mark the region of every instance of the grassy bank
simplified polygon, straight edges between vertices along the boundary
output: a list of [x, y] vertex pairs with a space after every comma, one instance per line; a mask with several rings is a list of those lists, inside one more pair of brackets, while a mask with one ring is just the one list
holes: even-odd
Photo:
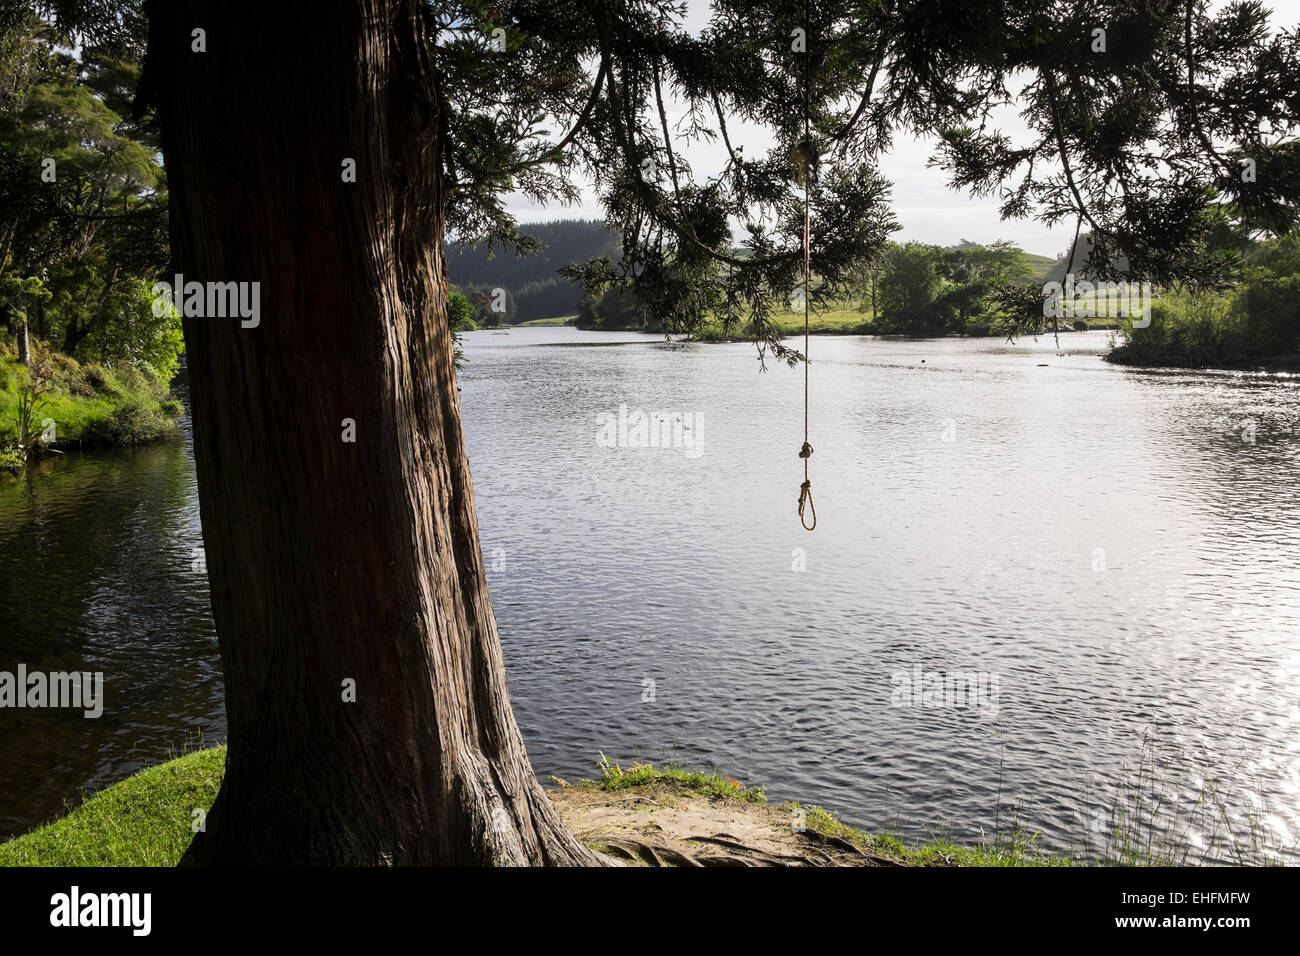
[[0, 866], [172, 866], [179, 860], [191, 840], [194, 809], [208, 810], [217, 795], [225, 764], [225, 746], [197, 751], [139, 773], [92, 796], [66, 816], [0, 845]]
[[[173, 866], [180, 859], [191, 839], [195, 810], [208, 810], [217, 795], [224, 770], [226, 751], [224, 746], [194, 752], [141, 772], [90, 797], [67, 815], [0, 845], [0, 866]], [[762, 787], [749, 787], [720, 774], [636, 764], [625, 770], [603, 759], [600, 778], [567, 785], [552, 793], [564, 813], [577, 795], [630, 794], [639, 808], [674, 805], [696, 797], [707, 807], [726, 807], [728, 813], [767, 814], [784, 836], [791, 829], [786, 821], [798, 815], [808, 839], [905, 865], [951, 865], [962, 866], [1049, 865], [1069, 862], [1037, 854], [1028, 838], [977, 848], [960, 847], [940, 838], [923, 846], [909, 847], [890, 836], [870, 835], [841, 823], [821, 807], [801, 807], [793, 802], [770, 808]], [[600, 850], [601, 840], [590, 840]]]
[[1292, 370], [1300, 369], [1300, 353], [1297, 349], [1297, 335], [1287, 325], [1295, 322], [1296, 307], [1291, 305], [1291, 317], [1279, 317], [1262, 310], [1251, 312], [1242, 304], [1249, 298], [1239, 292], [1235, 295], [1176, 295], [1152, 305], [1150, 326], [1135, 329], [1128, 323], [1120, 330], [1118, 343], [1106, 358], [1121, 365], [1148, 367]]
[[[865, 312], [853, 307], [835, 309], [811, 315], [809, 321], [809, 332], [814, 335], [855, 335], [898, 334], [893, 332], [880, 332], [873, 322], [870, 310]], [[1060, 332], [1108, 330], [1118, 328], [1117, 319], [1108, 316], [1077, 320], [1083, 328], [1073, 328], [1072, 321], [1061, 321]], [[729, 335], [725, 334], [720, 324], [706, 326], [698, 337], [699, 341], [711, 342], [734, 341], [749, 341], [752, 337], [746, 328]], [[774, 323], [784, 337], [801, 336], [804, 331], [803, 316], [792, 314], [776, 316]], [[963, 334], [972, 337], [983, 337], [995, 334], [986, 326], [971, 324]], [[954, 333], [935, 333], [924, 337], [945, 337]]]
[[[1157, 760], [1153, 742], [1144, 739], [1140, 763], [1117, 780], [1108, 812], [1095, 811], [1069, 856], [1042, 852], [1033, 833], [1021, 826], [1022, 807], [1000, 815], [1001, 822], [974, 846], [957, 843], [942, 824], [930, 830], [928, 842], [908, 844], [889, 834], [871, 833], [845, 823], [821, 806], [770, 802], [765, 790], [717, 773], [636, 763], [626, 769], [602, 756], [598, 777], [572, 784], [554, 777], [550, 797], [571, 829], [592, 848], [628, 865], [734, 865], [738, 856], [753, 865], [1073, 866], [1189, 866], [1211, 859], [1243, 865], [1277, 865], [1287, 859], [1264, 826], [1268, 805], [1258, 793], [1243, 787], [1236, 769], [1219, 777], [1178, 759]], [[194, 752], [141, 772], [92, 796], [64, 816], [0, 845], [0, 866], [172, 866], [179, 860], [191, 840], [195, 810], [208, 810], [217, 794], [225, 767], [224, 746]], [[1238, 795], [1254, 808], [1248, 820], [1231, 822]], [[1083, 780], [1081, 793], [1093, 789]]]
[[577, 317], [577, 313], [566, 315], [540, 319], [518, 323], [518, 327], [554, 327], [572, 325]]
[[1243, 251], [1240, 281], [1225, 292], [1195, 292], [1185, 289], [1166, 289], [1152, 308], [1150, 326], [1138, 329], [1127, 327], [1120, 331], [1119, 343], [1108, 358], [1119, 364], [1189, 368], [1300, 369], [1300, 244], [1300, 236], [1290, 235], [1279, 239], [1249, 244]]
[[[30, 368], [18, 362], [15, 343], [10, 339], [0, 341], [0, 466], [11, 470], [23, 464], [21, 429], [26, 428], [29, 441], [33, 432], [53, 437], [47, 446], [56, 449], [81, 446], [100, 447], [127, 446], [155, 441], [171, 433], [182, 411], [181, 403], [169, 394], [168, 384], [144, 371], [128, 366], [109, 368], [93, 363], [85, 364], [33, 341]], [[22, 403], [33, 398], [35, 402], [27, 423], [22, 422]]]

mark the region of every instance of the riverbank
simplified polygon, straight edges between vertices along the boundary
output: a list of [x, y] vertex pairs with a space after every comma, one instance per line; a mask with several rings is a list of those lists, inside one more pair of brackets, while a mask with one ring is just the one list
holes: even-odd
[[540, 319], [536, 319], [516, 324], [510, 327], [560, 327], [574, 324], [577, 317], [577, 313], [570, 313], [570, 314]]
[[[870, 835], [843, 824], [822, 808], [769, 804], [763, 791], [720, 775], [635, 764], [626, 770], [606, 760], [601, 762], [599, 779], [571, 783], [554, 779], [550, 796], [571, 830], [615, 866], [1015, 866], [1068, 865], [1069, 861], [1038, 854], [1028, 839], [1012, 839], [1004, 846], [966, 848], [941, 840], [910, 848], [890, 836]], [[208, 809], [218, 794], [227, 750], [221, 746], [191, 753], [146, 770], [89, 797], [67, 815], [0, 845], [0, 866], [175, 866], [190, 842], [195, 811]]]
[[1164, 309], [1156, 309], [1150, 327], [1121, 330], [1117, 344], [1104, 356], [1108, 362], [1128, 367], [1268, 372], [1300, 372], [1300, 353], [1264, 348], [1260, 339], [1253, 338], [1240, 323], [1227, 316], [1213, 313], [1189, 318], [1173, 317]]
[[93, 363], [82, 364], [73, 358], [34, 342], [30, 367], [19, 363], [13, 340], [0, 341], [0, 472], [19, 473], [27, 458], [75, 447], [123, 447], [156, 441], [173, 434], [183, 409], [180, 401], [170, 395], [168, 383], [147, 372], [128, 366], [109, 368]]
[[1107, 360], [1125, 366], [1248, 371], [1300, 371], [1300, 324], [1297, 320], [1294, 291], [1299, 281], [1293, 270], [1300, 267], [1300, 259], [1292, 242], [1289, 264], [1248, 270], [1249, 280], [1225, 293], [1204, 293], [1172, 292], [1152, 305], [1147, 326], [1123, 328]]
[[1134, 355], [1121, 346], [1104, 356], [1105, 360], [1114, 364], [1134, 368], [1152, 369], [1207, 370], [1235, 372], [1300, 372], [1300, 354], [1280, 356], [1260, 356], [1240, 355], [1224, 358], [1207, 358], [1178, 351], [1173, 351], [1151, 355]]
[[[972, 324], [963, 332], [937, 332], [930, 334], [911, 336], [901, 333], [880, 331], [876, 326], [869, 310], [863, 311], [857, 308], [841, 308], [810, 314], [808, 328], [809, 334], [823, 336], [885, 336], [903, 338], [985, 338], [1002, 335], [990, 327]], [[732, 343], [753, 341], [747, 326], [729, 332], [725, 331], [720, 323], [710, 323], [692, 337], [694, 341], [710, 343]], [[1063, 322], [1058, 331], [1063, 334], [1081, 331], [1115, 331], [1119, 329], [1118, 321], [1109, 315], [1097, 318], [1081, 319], [1076, 323]], [[786, 313], [772, 316], [771, 322], [782, 337], [790, 338], [804, 335], [804, 323], [802, 314]], [[1049, 329], [1040, 335], [1049, 336], [1054, 333]]]

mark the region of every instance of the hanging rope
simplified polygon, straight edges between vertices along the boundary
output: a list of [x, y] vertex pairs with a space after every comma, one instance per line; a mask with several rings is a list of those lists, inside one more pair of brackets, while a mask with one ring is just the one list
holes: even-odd
[[804, 75], [804, 105], [805, 135], [798, 159], [804, 192], [804, 316], [805, 322], [804, 379], [804, 441], [799, 453], [804, 465], [804, 476], [798, 501], [798, 512], [801, 523], [805, 530], [812, 531], [816, 526], [816, 514], [811, 491], [811, 483], [808, 471], [808, 461], [813, 453], [813, 448], [809, 442], [809, 313], [810, 291], [810, 221], [809, 184], [812, 174], [813, 156], [810, 132], [810, 71], [811, 55], [808, 25], [808, 4], [805, 0], [804, 49], [805, 64]]

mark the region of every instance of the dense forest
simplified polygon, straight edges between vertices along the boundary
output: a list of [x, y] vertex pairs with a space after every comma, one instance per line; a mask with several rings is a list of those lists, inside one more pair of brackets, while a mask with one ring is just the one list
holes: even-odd
[[127, 51], [97, 51], [74, 57], [42, 19], [30, 14], [0, 24], [0, 340], [0, 467], [20, 464], [31, 451], [66, 443], [127, 444], [154, 439], [169, 429], [181, 406], [167, 395], [183, 347], [179, 315], [170, 307], [158, 307], [151, 289], [168, 265], [167, 192], [155, 126], [130, 116], [141, 63]]
[[617, 237], [597, 220], [560, 220], [526, 225], [520, 229], [523, 235], [536, 241], [539, 250], [534, 254], [521, 256], [501, 252], [487, 245], [449, 247], [447, 257], [450, 280], [462, 289], [472, 306], [477, 298], [480, 306], [474, 309], [476, 325], [484, 324], [483, 313], [491, 310], [490, 300], [497, 288], [504, 291], [504, 325], [575, 314], [583, 291], [577, 283], [559, 275], [557, 270], [574, 261], [582, 261], [617, 255]]

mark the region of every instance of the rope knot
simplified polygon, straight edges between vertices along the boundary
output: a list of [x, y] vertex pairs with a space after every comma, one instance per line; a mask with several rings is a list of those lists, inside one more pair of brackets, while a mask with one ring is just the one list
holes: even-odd
[[[806, 478], [802, 484], [798, 504], [798, 512], [801, 522], [805, 530], [811, 531], [815, 529], [816, 523], [816, 514], [811, 493], [811, 480]], [[805, 508], [810, 512], [811, 524], [805, 519]]]
[[798, 455], [798, 457], [805, 460], [810, 458], [813, 453], [813, 448], [809, 442], [805, 440]]

